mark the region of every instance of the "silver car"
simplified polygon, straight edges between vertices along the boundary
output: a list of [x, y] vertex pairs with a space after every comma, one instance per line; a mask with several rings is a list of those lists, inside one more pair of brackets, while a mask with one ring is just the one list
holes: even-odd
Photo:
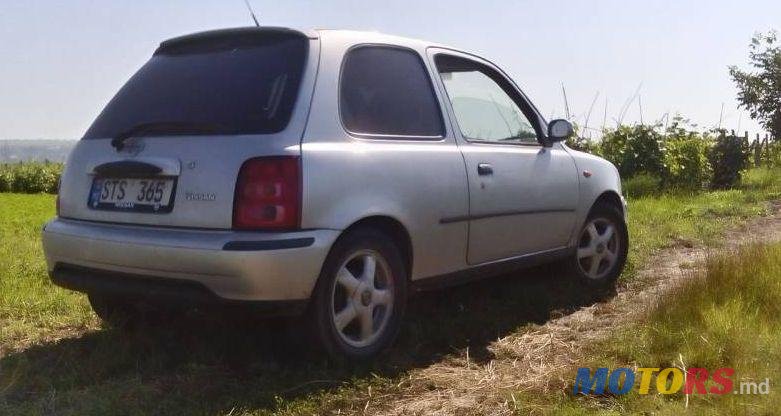
[[108, 323], [135, 322], [159, 306], [208, 303], [250, 305], [268, 315], [304, 315], [313, 335], [331, 355], [353, 359], [370, 358], [391, 343], [399, 328], [410, 292], [490, 276], [542, 262], [563, 261], [584, 287], [608, 288], [622, 272], [629, 245], [618, 170], [603, 159], [569, 149], [561, 142], [573, 133], [567, 120], [546, 121], [520, 89], [498, 66], [475, 54], [432, 43], [374, 33], [324, 30], [308, 32], [282, 28], [242, 28], [204, 32], [166, 40], [108, 104], [69, 156], [59, 189], [57, 217], [44, 226], [43, 241], [50, 277], [56, 285], [87, 293], [95, 312]]

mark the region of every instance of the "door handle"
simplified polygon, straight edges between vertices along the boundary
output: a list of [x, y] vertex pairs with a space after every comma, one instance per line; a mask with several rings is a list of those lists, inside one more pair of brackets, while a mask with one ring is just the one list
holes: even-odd
[[478, 175], [484, 176], [487, 175], [492, 175], [493, 173], [493, 168], [491, 164], [487, 163], [480, 163], [477, 165], [477, 169]]

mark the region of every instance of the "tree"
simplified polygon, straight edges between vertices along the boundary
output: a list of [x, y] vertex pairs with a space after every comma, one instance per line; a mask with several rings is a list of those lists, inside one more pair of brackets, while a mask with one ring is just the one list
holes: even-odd
[[729, 68], [730, 75], [737, 85], [738, 89], [738, 99], [740, 106], [749, 110], [752, 118], [759, 121], [762, 126], [771, 133], [776, 140], [781, 139], [781, 46], [778, 40], [778, 32], [772, 31], [765, 34], [761, 33], [756, 34], [751, 41], [749, 53], [750, 63], [757, 71], [753, 72], [742, 71], [735, 66]]

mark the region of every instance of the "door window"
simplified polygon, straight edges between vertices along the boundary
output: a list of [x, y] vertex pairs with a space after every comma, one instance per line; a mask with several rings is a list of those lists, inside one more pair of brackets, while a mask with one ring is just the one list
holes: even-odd
[[538, 144], [537, 132], [519, 104], [512, 96], [516, 94], [507, 80], [491, 68], [473, 61], [448, 55], [436, 55], [435, 61], [455, 115], [457, 123], [464, 138], [471, 141], [524, 144]]
[[342, 121], [346, 129], [354, 134], [372, 136], [399, 136], [423, 139], [438, 139], [445, 135], [441, 113], [430, 78], [420, 57], [413, 51], [396, 47], [376, 46], [362, 46], [348, 51], [342, 70], [340, 92], [340, 110]]

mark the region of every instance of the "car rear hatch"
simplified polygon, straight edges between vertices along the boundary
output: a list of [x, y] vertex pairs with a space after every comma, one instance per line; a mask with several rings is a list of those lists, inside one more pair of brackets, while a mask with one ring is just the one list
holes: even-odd
[[240, 169], [247, 160], [260, 157], [298, 157], [314, 83], [319, 45], [316, 38], [293, 30], [277, 28], [244, 28], [206, 32], [173, 39], [162, 43], [151, 59], [134, 75], [108, 104], [72, 152], [66, 165], [60, 188], [59, 215], [63, 218], [117, 223], [219, 229], [229, 229], [232, 225], [235, 187]]

